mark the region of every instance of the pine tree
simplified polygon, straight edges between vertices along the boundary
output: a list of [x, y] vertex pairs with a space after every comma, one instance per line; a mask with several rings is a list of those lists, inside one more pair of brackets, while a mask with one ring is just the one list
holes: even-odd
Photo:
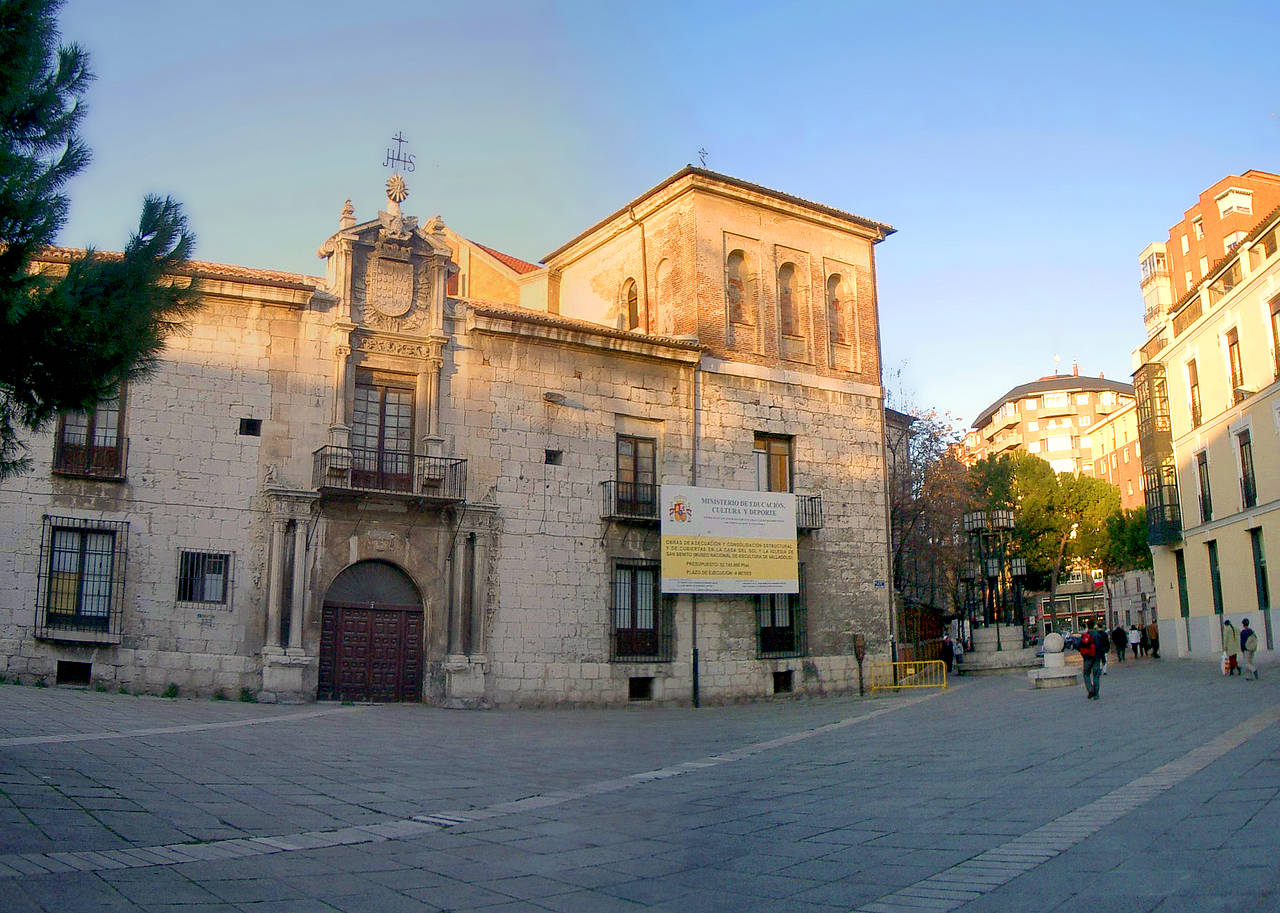
[[0, 0], [0, 480], [26, 468], [23, 433], [37, 431], [59, 412], [89, 408], [115, 393], [124, 380], [143, 376], [153, 367], [167, 335], [181, 328], [180, 319], [196, 307], [196, 286], [181, 275], [195, 243], [179, 204], [150, 195], [145, 199], [138, 229], [120, 256], [97, 255], [91, 250], [71, 262], [65, 275], [33, 271], [32, 262], [54, 239], [67, 218], [66, 182], [88, 164], [90, 154], [77, 133], [84, 111], [82, 100], [92, 78], [86, 53], [76, 45], [59, 46], [55, 17], [62, 0]]

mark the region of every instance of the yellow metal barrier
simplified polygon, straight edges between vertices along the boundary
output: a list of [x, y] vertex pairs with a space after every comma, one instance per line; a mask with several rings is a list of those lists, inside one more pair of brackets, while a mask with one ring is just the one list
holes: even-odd
[[945, 664], [942, 660], [922, 660], [916, 661], [874, 663], [870, 665], [871, 690], [894, 690], [904, 688], [932, 688], [947, 689], [947, 674]]

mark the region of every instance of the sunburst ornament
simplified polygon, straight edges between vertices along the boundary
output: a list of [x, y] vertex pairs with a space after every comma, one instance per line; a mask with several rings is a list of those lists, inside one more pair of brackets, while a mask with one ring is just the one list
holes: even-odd
[[408, 190], [407, 185], [403, 177], [398, 173], [393, 175], [386, 181], [386, 191], [388, 200], [398, 204], [403, 202], [408, 197]]

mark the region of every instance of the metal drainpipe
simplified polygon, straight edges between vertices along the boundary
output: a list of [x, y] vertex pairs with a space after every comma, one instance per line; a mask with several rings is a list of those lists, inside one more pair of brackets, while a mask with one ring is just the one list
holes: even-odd
[[[694, 366], [693, 377], [692, 453], [691, 484], [696, 487], [698, 483], [698, 467], [700, 432], [701, 354]], [[699, 658], [697, 631], [698, 594], [694, 593], [691, 597], [692, 686], [692, 704], [695, 709], [700, 707]]]
[[892, 529], [889, 506], [887, 442], [887, 425], [885, 415], [885, 405], [880, 324], [878, 316], [878, 294], [873, 241], [870, 260], [871, 284], [875, 290], [876, 322], [875, 340], [881, 392], [879, 415], [881, 440], [882, 479], [884, 483], [884, 519], [886, 531], [887, 554], [889, 558], [888, 575], [886, 586], [888, 593], [888, 615], [891, 661], [896, 662], [896, 637], [897, 633], [896, 600], [892, 585], [893, 576]]

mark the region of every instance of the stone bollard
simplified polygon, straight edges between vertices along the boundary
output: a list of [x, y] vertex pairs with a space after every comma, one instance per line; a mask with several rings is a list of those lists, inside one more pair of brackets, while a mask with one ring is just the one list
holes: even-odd
[[1081, 672], [1073, 668], [1067, 668], [1065, 663], [1064, 644], [1062, 636], [1057, 633], [1050, 633], [1045, 636], [1043, 646], [1043, 668], [1029, 670], [1027, 676], [1034, 688], [1044, 688], [1070, 686], [1083, 681]]

